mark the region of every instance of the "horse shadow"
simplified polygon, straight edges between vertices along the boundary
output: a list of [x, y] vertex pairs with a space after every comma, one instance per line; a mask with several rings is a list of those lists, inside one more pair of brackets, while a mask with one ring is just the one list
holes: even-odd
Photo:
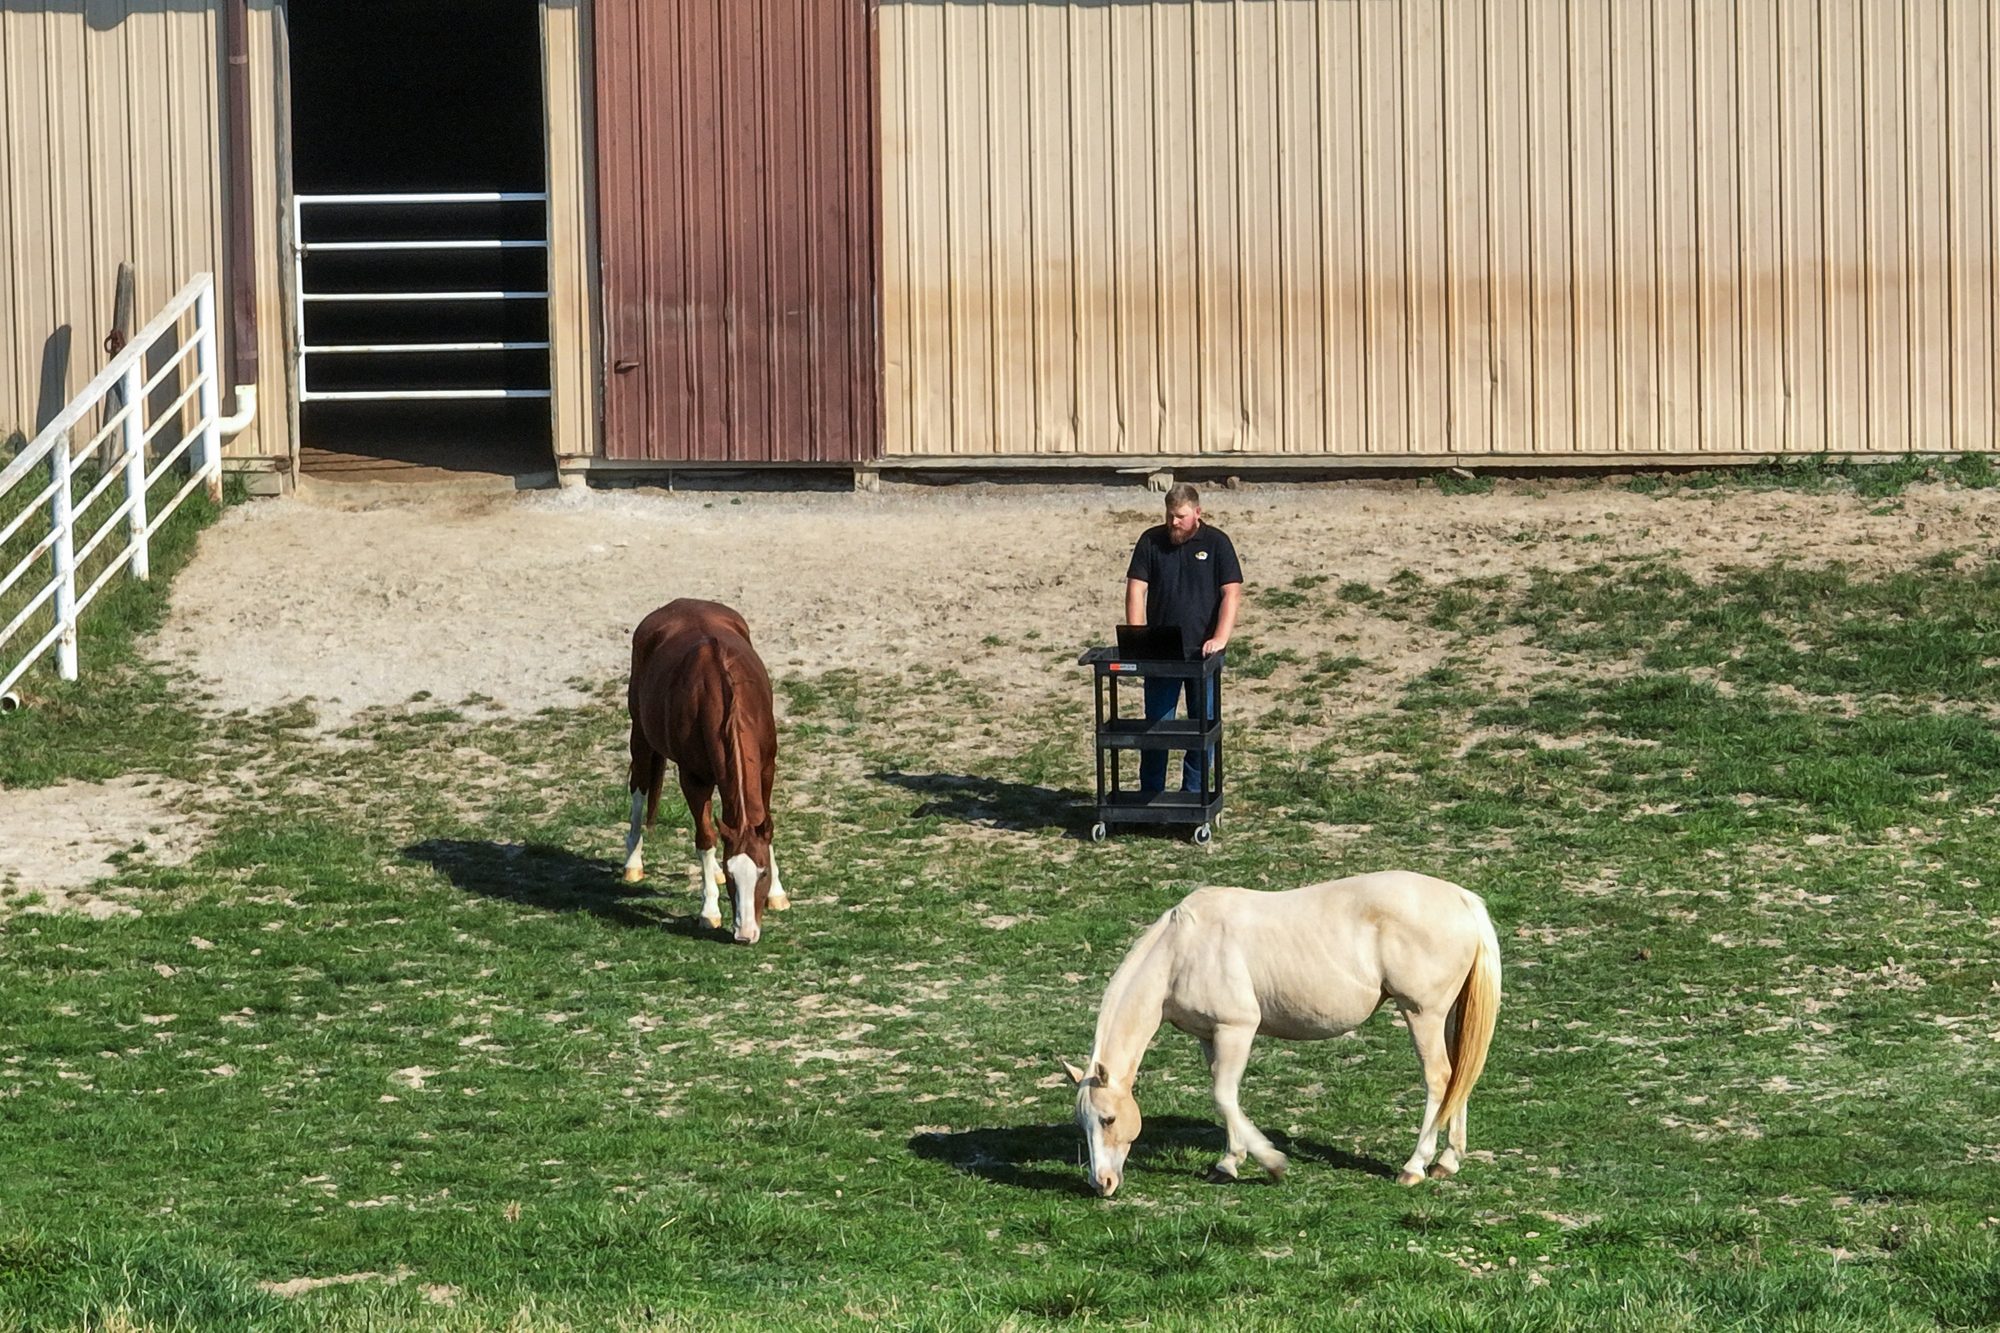
[[622, 863], [584, 856], [546, 843], [512, 843], [440, 838], [427, 840], [402, 848], [403, 857], [432, 866], [464, 892], [556, 913], [586, 912], [618, 925], [657, 930], [703, 940], [729, 937], [728, 930], [709, 927], [696, 914], [678, 915], [668, 912], [665, 897], [651, 886], [626, 884], [622, 879]]
[[914, 818], [937, 815], [984, 827], [1022, 831], [1055, 827], [1079, 837], [1089, 822], [1089, 801], [1083, 793], [969, 774], [917, 773], [878, 769], [870, 777], [900, 786], [927, 798], [909, 813]]
[[921, 1132], [910, 1137], [907, 1147], [920, 1159], [940, 1162], [958, 1171], [994, 1183], [1025, 1189], [1080, 1193], [1090, 1192], [1081, 1170], [1082, 1143], [1074, 1122], [1055, 1124], [972, 1129], [953, 1133]]
[[[973, 1129], [954, 1133], [922, 1132], [907, 1140], [913, 1154], [986, 1181], [1018, 1188], [1092, 1194], [1085, 1176], [1083, 1142], [1073, 1121], [1056, 1124]], [[1146, 1119], [1144, 1136], [1133, 1147], [1127, 1170], [1170, 1171], [1160, 1160], [1181, 1153], [1219, 1159], [1227, 1140], [1218, 1123], [1183, 1116], [1167, 1115]], [[1379, 1178], [1394, 1179], [1398, 1169], [1387, 1163], [1281, 1133], [1269, 1135], [1273, 1144], [1295, 1163], [1309, 1161]], [[1245, 1165], [1245, 1183], [1269, 1182], [1253, 1165]]]
[[[1133, 1161], [1142, 1161], [1146, 1157], [1181, 1150], [1201, 1158], [1219, 1158], [1226, 1147], [1226, 1134], [1220, 1122], [1171, 1115], [1145, 1118], [1144, 1135], [1133, 1147]], [[1267, 1139], [1294, 1164], [1306, 1161], [1391, 1180], [1399, 1174], [1397, 1166], [1303, 1138], [1295, 1138], [1280, 1131], [1267, 1131]], [[1243, 1181], [1270, 1181], [1253, 1162], [1244, 1163]], [[1144, 1152], [1150, 1140], [1152, 1154]]]

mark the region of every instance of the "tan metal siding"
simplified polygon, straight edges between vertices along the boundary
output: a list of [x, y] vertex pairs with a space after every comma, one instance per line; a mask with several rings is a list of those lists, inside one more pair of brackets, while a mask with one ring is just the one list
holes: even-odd
[[885, 448], [891, 456], [1716, 454], [1994, 448], [2000, 388], [1994, 320], [2000, 0], [1110, 0], [1104, 3], [881, 1]]
[[[0, 7], [0, 313], [10, 333], [0, 344], [0, 432], [18, 428], [33, 434], [39, 414], [52, 415], [103, 365], [118, 263], [129, 259], [137, 272], [135, 321], [143, 324], [193, 273], [219, 268], [220, 192], [216, 105], [220, 52], [215, 15], [203, 10], [167, 9], [134, 0], [90, 0], [79, 9]], [[67, 356], [59, 354], [67, 330]]]
[[560, 457], [586, 457], [597, 451], [599, 409], [595, 369], [597, 362], [596, 254], [593, 174], [589, 153], [594, 134], [591, 99], [590, 8], [584, 1], [542, 6], [546, 96], [550, 247], [549, 256], [552, 408], [555, 453]]
[[[277, 145], [281, 134], [289, 135], [289, 120], [278, 83], [279, 22], [277, 8], [252, 4], [248, 12], [250, 172], [252, 244], [256, 247], [256, 290], [258, 409], [251, 425], [224, 446], [225, 457], [289, 459], [295, 454], [289, 384], [289, 270], [281, 229], [285, 215]], [[234, 413], [236, 406], [225, 393], [220, 404], [224, 413]], [[218, 312], [228, 311], [227, 297], [218, 292]], [[213, 225], [226, 230], [225, 221], [218, 217]]]

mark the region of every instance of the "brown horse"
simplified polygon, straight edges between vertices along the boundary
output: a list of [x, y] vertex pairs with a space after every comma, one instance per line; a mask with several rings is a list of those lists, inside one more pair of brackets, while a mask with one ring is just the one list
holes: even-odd
[[[789, 905], [773, 858], [771, 794], [777, 751], [772, 691], [766, 668], [752, 646], [745, 619], [727, 605], [681, 598], [649, 614], [635, 630], [628, 702], [631, 721], [629, 782], [631, 809], [624, 878], [630, 883], [643, 879], [642, 833], [655, 819], [667, 759], [673, 760], [695, 827], [695, 841], [701, 857], [704, 922], [715, 928], [721, 924], [717, 893], [727, 871], [736, 941], [756, 943], [765, 906], [784, 911]], [[710, 798], [719, 791], [722, 806], [720, 859]]]

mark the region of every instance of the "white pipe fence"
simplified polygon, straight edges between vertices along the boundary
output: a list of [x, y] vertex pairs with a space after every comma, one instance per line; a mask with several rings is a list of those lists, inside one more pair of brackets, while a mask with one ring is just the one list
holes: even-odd
[[[0, 636], [0, 697], [9, 697], [13, 686], [53, 647], [62, 679], [77, 680], [78, 618], [115, 575], [127, 568], [139, 579], [150, 578], [150, 539], [197, 485], [205, 485], [212, 501], [221, 499], [221, 454], [218, 430], [218, 362], [212, 275], [197, 274], [23, 450], [0, 469], [0, 562], [16, 537], [36, 532], [37, 519], [47, 528], [0, 577], [0, 614], [9, 616]], [[149, 509], [149, 493], [184, 455], [189, 459], [188, 477], [164, 503]], [[114, 486], [122, 486], [122, 497], [88, 534], [77, 530]], [[79, 426], [108, 405], [115, 391], [119, 401], [86, 444], [74, 445]], [[112, 459], [93, 481], [85, 465], [109, 439], [117, 439]], [[115, 532], [120, 539], [90, 577], [91, 561]], [[178, 428], [178, 438], [156, 447], [154, 441], [169, 427]], [[24, 580], [39, 567], [45, 575], [39, 587]]]

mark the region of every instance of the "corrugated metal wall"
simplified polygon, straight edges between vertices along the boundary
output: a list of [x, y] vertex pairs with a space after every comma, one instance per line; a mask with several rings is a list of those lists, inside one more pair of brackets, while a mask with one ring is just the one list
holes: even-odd
[[1586, 455], [1993, 448], [1996, 422], [1995, 234], [2000, 4], [1985, 0], [881, 0], [886, 448], [891, 455], [1091, 454]]
[[595, 197], [591, 158], [594, 148], [590, 12], [584, 3], [546, 0], [542, 6], [549, 204], [549, 257], [552, 409], [555, 454], [584, 460], [601, 448], [598, 436], [597, 269]]
[[[157, 0], [83, 0], [83, 4], [0, 5], [0, 438], [15, 428], [33, 435], [38, 422], [60, 408], [108, 361], [101, 344], [111, 325], [117, 266], [125, 260], [136, 266], [135, 324], [143, 325], [197, 271], [221, 272], [220, 20], [214, 6], [161, 6]], [[256, 243], [260, 250], [259, 329], [260, 407], [256, 423], [225, 446], [229, 455], [285, 454], [284, 301], [278, 278], [278, 229], [271, 7], [253, 3], [250, 15], [252, 145]], [[227, 324], [228, 293], [218, 290], [218, 317]]]
[[[274, 5], [252, 0], [248, 14], [250, 169], [252, 240], [257, 252], [258, 409], [250, 427], [224, 445], [225, 457], [289, 460], [294, 454], [290, 405], [289, 303], [283, 229], [286, 216], [276, 150], [281, 135], [289, 136], [289, 122], [280, 104], [277, 82], [279, 40], [274, 26], [282, 20]], [[237, 410], [225, 388], [220, 408], [227, 414]], [[219, 312], [227, 311], [226, 298], [218, 292]]]
[[221, 221], [216, 106], [220, 47], [215, 14], [172, 10], [140, 0], [84, 0], [80, 5], [0, 6], [0, 316], [11, 332], [0, 345], [0, 433], [19, 428], [32, 436], [40, 420], [60, 409], [108, 360], [100, 344], [111, 327], [117, 265], [133, 261], [137, 280], [135, 324], [148, 320], [196, 271], [217, 269]]
[[600, 239], [604, 324], [606, 457], [630, 461], [831, 462], [873, 458], [879, 440], [872, 5], [866, 0], [599, 0], [594, 7]]

